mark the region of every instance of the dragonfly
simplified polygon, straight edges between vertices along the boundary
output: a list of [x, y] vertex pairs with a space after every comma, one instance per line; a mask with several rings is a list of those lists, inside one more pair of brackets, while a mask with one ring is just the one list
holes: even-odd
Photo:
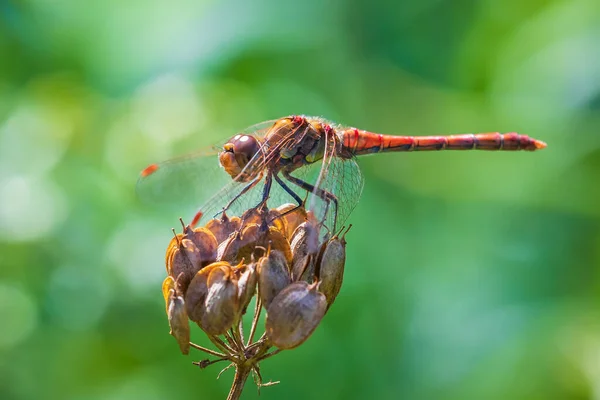
[[142, 199], [154, 203], [178, 203], [194, 206], [194, 213], [190, 223], [192, 227], [203, 221], [225, 215], [241, 215], [244, 211], [279, 206], [286, 203], [305, 207], [328, 232], [337, 232], [358, 203], [364, 186], [364, 179], [356, 160], [358, 156], [390, 152], [435, 151], [445, 150], [532, 151], [544, 149], [547, 143], [516, 133], [473, 133], [444, 136], [405, 136], [381, 134], [336, 124], [320, 117], [293, 115], [251, 126], [208, 151], [203, 151], [150, 165], [141, 171], [136, 190]]

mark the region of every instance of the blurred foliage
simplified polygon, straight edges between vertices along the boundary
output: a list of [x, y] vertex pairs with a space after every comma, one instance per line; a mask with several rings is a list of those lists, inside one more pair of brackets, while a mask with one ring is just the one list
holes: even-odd
[[[229, 136], [248, 125], [289, 114], [321, 115], [341, 123], [383, 133], [426, 134], [516, 130], [548, 142], [548, 149], [538, 153], [457, 152], [377, 155], [360, 160], [367, 181], [362, 201], [352, 216], [345, 284], [336, 304], [310, 340], [297, 351], [285, 352], [262, 365], [264, 379], [282, 380], [280, 385], [262, 390], [261, 398], [384, 399], [600, 399], [600, 311], [600, 7], [597, 0], [476, 0], [373, 3], [361, 0], [286, 2], [273, 1], [85, 1], [0, 0], [0, 399], [145, 399], [224, 398], [231, 380], [231, 370], [215, 381], [217, 367], [202, 372], [190, 364], [203, 356], [182, 357], [168, 329], [161, 292], [164, 250], [177, 223], [172, 214], [140, 206], [133, 191], [138, 172], [147, 164], [198, 149]], [[244, 398], [258, 398], [249, 382]]]

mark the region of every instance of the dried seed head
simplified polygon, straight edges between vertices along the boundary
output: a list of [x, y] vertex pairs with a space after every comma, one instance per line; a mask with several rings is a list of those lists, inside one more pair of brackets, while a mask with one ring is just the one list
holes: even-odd
[[341, 288], [342, 284], [346, 257], [346, 243], [345, 239], [336, 236], [324, 244], [324, 249], [321, 253], [317, 265], [317, 275], [320, 282], [319, 291], [323, 293], [327, 299], [328, 307], [332, 305]]
[[258, 278], [255, 264], [250, 264], [246, 266], [240, 266], [233, 269], [237, 279], [238, 297], [240, 315], [245, 313], [247, 307], [256, 291], [257, 282]]
[[190, 319], [195, 322], [200, 322], [205, 309], [204, 305], [208, 292], [208, 278], [212, 270], [221, 266], [229, 266], [229, 264], [225, 262], [216, 262], [209, 265], [198, 271], [190, 283], [185, 294], [185, 299], [187, 311]]
[[202, 266], [205, 266], [216, 261], [218, 243], [217, 240], [210, 230], [203, 227], [199, 227], [194, 229], [193, 234], [191, 239], [200, 251], [200, 255], [202, 263]]
[[175, 281], [171, 276], [167, 276], [164, 280], [162, 286], [163, 297], [164, 297], [166, 308], [166, 312], [168, 316], [169, 302], [169, 301], [171, 290], [175, 291], [176, 285], [175, 286]]
[[181, 234], [177, 234], [173, 229], [174, 237], [170, 241], [167, 247], [165, 258], [165, 263], [168, 275], [172, 275], [172, 266], [173, 258], [175, 253], [178, 249], [183, 235]]
[[267, 311], [275, 296], [291, 283], [290, 273], [288, 264], [284, 254], [277, 250], [270, 250], [268, 254], [260, 259], [258, 263], [258, 277], [259, 292], [262, 303]]
[[274, 299], [268, 311], [266, 319], [266, 332], [269, 339], [276, 347], [283, 349], [289, 349], [297, 347], [305, 341], [317, 327], [324, 315], [327, 307], [327, 303], [324, 295], [317, 290], [315, 284], [311, 285], [305, 282], [295, 282], [290, 285], [280, 292]]
[[216, 239], [218, 243], [222, 243], [226, 239], [234, 232], [240, 229], [241, 221], [239, 217], [235, 217], [229, 218], [225, 214], [219, 219], [213, 219], [208, 222], [205, 227], [212, 232]]
[[183, 239], [190, 239], [200, 251], [200, 256], [203, 266], [207, 265], [215, 261], [218, 243], [215, 237], [210, 230], [200, 227], [192, 229], [190, 225], [186, 225], [180, 217], [180, 222], [183, 228], [183, 233], [181, 237]]
[[251, 208], [243, 213], [241, 217], [240, 216], [242, 227], [244, 228], [252, 224], [261, 225], [265, 218], [265, 210], [256, 208]]
[[248, 261], [258, 259], [265, 254], [265, 249], [270, 246], [274, 249], [281, 250], [290, 262], [292, 258], [292, 253], [289, 243], [282, 233], [277, 228], [264, 225], [250, 224], [244, 228], [241, 234], [231, 236], [219, 246], [217, 257], [218, 260], [227, 261], [233, 263], [238, 263], [243, 260]]
[[285, 259], [288, 264], [292, 262], [293, 256], [290, 244], [289, 242], [281, 231], [275, 227], [270, 227], [268, 233], [266, 237], [262, 238], [260, 245], [266, 248], [270, 248], [280, 252], [284, 255]]
[[315, 271], [315, 262], [319, 247], [318, 239], [319, 231], [315, 223], [307, 221], [299, 225], [294, 232], [292, 239], [291, 247], [293, 255], [292, 264], [292, 278], [295, 282], [301, 279], [312, 283]]
[[224, 334], [234, 323], [239, 310], [237, 282], [233, 278], [232, 268], [229, 266], [220, 266], [215, 268], [210, 272], [208, 280], [208, 293], [204, 304], [205, 308], [199, 325], [207, 334], [214, 335]]
[[284, 233], [287, 238], [292, 238], [294, 232], [298, 226], [307, 221], [307, 213], [305, 207], [300, 207], [295, 204], [290, 203], [279, 206], [276, 210], [282, 217], [280, 218], [283, 222], [284, 229], [279, 229]]
[[200, 251], [192, 241], [188, 239], [181, 239], [177, 248], [172, 251], [172, 256], [168, 259], [167, 268], [168, 273], [175, 279], [178, 286], [182, 292], [185, 292], [191, 280], [195, 274], [202, 267], [202, 260]]
[[190, 347], [190, 330], [188, 317], [185, 304], [183, 297], [177, 294], [175, 289], [170, 289], [167, 301], [167, 312], [170, 328], [170, 334], [175, 337], [179, 345], [181, 352], [186, 355], [189, 353]]
[[253, 253], [257, 250], [256, 246], [259, 246], [259, 241], [261, 234], [260, 226], [256, 224], [250, 224], [245, 227], [242, 232], [231, 236], [219, 246], [217, 256], [218, 260], [225, 261], [232, 263], [238, 263], [243, 259], [247, 261], [251, 261]]
[[275, 228], [281, 232], [285, 235], [286, 227], [286, 222], [283, 218], [281, 213], [276, 209], [270, 209], [267, 214], [266, 220], [270, 226]]

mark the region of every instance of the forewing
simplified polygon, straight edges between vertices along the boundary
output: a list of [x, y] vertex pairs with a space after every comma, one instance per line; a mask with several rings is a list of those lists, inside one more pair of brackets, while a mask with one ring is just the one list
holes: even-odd
[[[264, 144], [259, 151], [248, 163], [238, 177], [253, 177], [252, 179], [241, 181], [235, 179], [218, 191], [199, 208], [195, 215], [202, 217], [197, 221], [201, 224], [218, 215], [227, 207], [226, 212], [227, 216], [240, 216], [246, 211], [257, 207], [264, 198], [266, 179], [268, 172], [267, 164], [275, 162], [281, 151], [294, 143], [285, 144], [299, 132], [291, 132], [283, 137], [281, 142], [269, 148]], [[268, 195], [268, 206], [274, 208], [282, 204], [276, 204], [279, 200], [293, 202], [292, 198], [273, 182]], [[267, 121], [246, 129], [247, 133], [256, 133], [259, 137], [264, 135], [272, 126], [275, 121]]]
[[173, 159], [150, 165], [141, 173], [136, 186], [138, 197], [145, 203], [160, 205], [168, 205], [178, 207], [197, 207], [217, 191], [230, 182], [231, 178], [219, 164], [217, 152], [209, 150]]
[[[144, 203], [178, 208], [182, 211], [197, 209], [199, 205], [205, 204], [211, 199], [214, 203], [216, 194], [227, 203], [228, 197], [235, 196], [235, 189], [242, 184], [235, 182], [232, 178], [220, 165], [218, 158], [218, 154], [229, 139], [227, 139], [209, 149], [158, 163], [152, 164], [142, 171], [136, 186], [136, 191], [139, 199]], [[275, 121], [265, 121], [247, 128], [238, 133], [263, 137]], [[255, 169], [260, 167], [260, 156], [247, 166]]]

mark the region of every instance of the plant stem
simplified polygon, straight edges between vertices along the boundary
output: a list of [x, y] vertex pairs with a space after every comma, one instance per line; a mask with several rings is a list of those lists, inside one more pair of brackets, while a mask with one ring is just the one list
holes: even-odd
[[250, 332], [248, 340], [246, 346], [247, 346], [251, 345], [254, 338], [254, 336], [260, 316], [261, 310], [262, 307], [260, 298], [258, 293], [256, 300], [255, 310]]
[[237, 364], [236, 367], [235, 375], [233, 383], [231, 389], [227, 398], [227, 400], [238, 400], [241, 395], [246, 381], [251, 371], [251, 367], [245, 364]]
[[226, 355], [201, 346], [195, 344], [191, 342], [190, 341], [190, 346], [198, 350], [203, 351], [207, 353], [221, 358], [226, 357]]

